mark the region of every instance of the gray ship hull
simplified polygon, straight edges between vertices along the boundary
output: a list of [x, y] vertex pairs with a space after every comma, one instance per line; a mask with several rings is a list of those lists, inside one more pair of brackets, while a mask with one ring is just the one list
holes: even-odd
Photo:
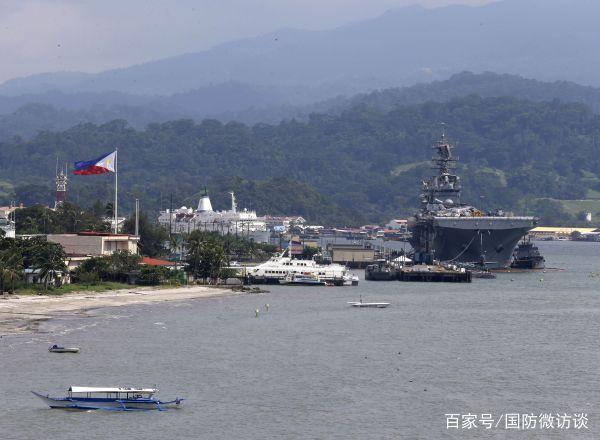
[[418, 219], [410, 226], [413, 233], [411, 244], [416, 252], [431, 253], [436, 260], [451, 262], [485, 263], [486, 267], [494, 269], [508, 267], [514, 250], [521, 238], [531, 229], [535, 226], [535, 219], [531, 217], [489, 217], [431, 217]]

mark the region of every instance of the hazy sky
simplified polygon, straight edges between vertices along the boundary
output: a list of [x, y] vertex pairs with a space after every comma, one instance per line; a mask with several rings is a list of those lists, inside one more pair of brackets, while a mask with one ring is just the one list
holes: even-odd
[[15, 77], [50, 71], [75, 71], [94, 72], [117, 67], [123, 67], [150, 60], [206, 49], [224, 41], [266, 33], [284, 27], [307, 29], [325, 29], [376, 16], [390, 9], [416, 3], [430, 8], [451, 4], [484, 4], [492, 0], [0, 0], [0, 82]]

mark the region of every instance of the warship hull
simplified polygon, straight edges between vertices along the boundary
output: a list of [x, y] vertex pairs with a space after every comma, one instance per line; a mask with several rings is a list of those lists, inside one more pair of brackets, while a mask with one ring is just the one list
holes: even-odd
[[411, 244], [415, 252], [431, 254], [436, 260], [448, 262], [477, 263], [484, 263], [486, 267], [492, 269], [505, 268], [509, 266], [513, 252], [519, 241], [536, 224], [533, 217], [502, 217], [498, 216], [464, 217], [443, 217], [427, 216], [429, 217], [415, 219], [409, 226], [412, 232]]

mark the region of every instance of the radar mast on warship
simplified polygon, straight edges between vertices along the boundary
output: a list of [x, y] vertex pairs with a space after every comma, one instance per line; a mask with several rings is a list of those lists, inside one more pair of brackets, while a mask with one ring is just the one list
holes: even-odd
[[474, 207], [461, 202], [460, 196], [461, 188], [460, 177], [452, 173], [457, 161], [452, 154], [453, 146], [443, 132], [441, 138], [433, 147], [438, 155], [431, 160], [438, 174], [423, 182], [421, 198], [422, 208], [409, 222], [409, 228], [412, 233], [410, 242], [415, 252], [415, 260], [422, 262], [429, 262], [433, 259], [446, 262], [469, 263], [483, 266], [491, 269], [508, 267], [514, 250], [520, 239], [535, 226], [537, 220], [533, 217], [519, 217], [505, 214], [501, 209], [490, 213], [485, 213]]

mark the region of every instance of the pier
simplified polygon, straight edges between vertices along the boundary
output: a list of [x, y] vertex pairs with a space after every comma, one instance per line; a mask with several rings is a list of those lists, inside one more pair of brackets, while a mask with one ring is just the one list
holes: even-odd
[[451, 270], [438, 266], [417, 266], [403, 269], [398, 272], [398, 281], [423, 282], [443, 282], [466, 283], [472, 282], [472, 274], [469, 270], [459, 271]]

